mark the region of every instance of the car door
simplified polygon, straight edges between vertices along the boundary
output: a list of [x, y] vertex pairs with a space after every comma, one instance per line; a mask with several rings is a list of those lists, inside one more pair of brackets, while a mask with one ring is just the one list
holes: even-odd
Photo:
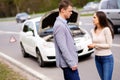
[[[35, 39], [34, 30], [34, 26], [33, 22], [28, 22], [24, 25], [28, 27], [28, 29], [25, 33], [24, 38], [24, 43], [26, 51], [30, 54], [34, 56], [35, 54]], [[32, 35], [28, 35], [31, 31], [32, 33]]]

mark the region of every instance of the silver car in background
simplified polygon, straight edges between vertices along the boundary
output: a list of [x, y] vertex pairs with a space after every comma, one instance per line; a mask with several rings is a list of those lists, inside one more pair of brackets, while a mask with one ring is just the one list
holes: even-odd
[[101, 11], [105, 12], [105, 13], [107, 16], [109, 23], [112, 27], [114, 31], [115, 35], [116, 34], [118, 33], [118, 29], [120, 26], [120, 0], [101, 0], [100, 4], [99, 5], [99, 11]]

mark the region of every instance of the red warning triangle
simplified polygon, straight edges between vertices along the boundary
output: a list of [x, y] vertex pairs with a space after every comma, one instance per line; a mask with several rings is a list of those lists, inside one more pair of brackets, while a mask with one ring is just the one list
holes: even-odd
[[17, 41], [14, 36], [11, 36], [10, 41], [8, 42], [12, 43]]

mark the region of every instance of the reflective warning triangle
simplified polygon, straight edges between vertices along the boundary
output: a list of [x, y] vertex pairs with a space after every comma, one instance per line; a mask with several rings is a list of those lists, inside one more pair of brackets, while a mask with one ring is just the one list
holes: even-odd
[[12, 43], [17, 41], [13, 35], [12, 37], [11, 35], [10, 40], [9, 42]]

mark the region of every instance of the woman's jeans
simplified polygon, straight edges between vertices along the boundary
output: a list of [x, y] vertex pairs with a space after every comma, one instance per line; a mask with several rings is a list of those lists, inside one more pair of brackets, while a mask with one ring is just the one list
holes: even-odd
[[95, 56], [95, 61], [98, 72], [101, 79], [102, 80], [112, 80], [113, 67], [114, 65], [113, 55], [110, 55], [106, 56]]

